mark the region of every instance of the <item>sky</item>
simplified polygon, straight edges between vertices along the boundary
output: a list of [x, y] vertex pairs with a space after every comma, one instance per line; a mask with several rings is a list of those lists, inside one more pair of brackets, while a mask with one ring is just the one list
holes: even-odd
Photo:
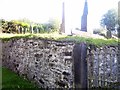
[[[65, 3], [66, 22], [66, 24], [67, 28], [68, 26], [68, 30], [76, 27], [80, 27], [81, 23], [81, 17], [83, 12], [84, 2], [85, 0], [0, 0], [0, 18], [6, 19], [8, 20], [15, 19], [19, 19], [26, 18], [32, 20], [36, 22], [45, 22], [51, 18], [56, 18], [60, 20], [61, 20], [62, 14], [62, 2], [64, 1]], [[103, 14], [107, 12], [107, 10], [114, 8], [117, 8], [119, 0], [88, 0], [88, 31], [92, 31], [93, 28], [97, 28], [100, 27], [99, 23], [101, 18]]]

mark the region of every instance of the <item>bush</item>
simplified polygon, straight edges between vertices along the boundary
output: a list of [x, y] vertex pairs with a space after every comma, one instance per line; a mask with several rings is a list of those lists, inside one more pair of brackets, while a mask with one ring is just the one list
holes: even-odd
[[102, 28], [98, 29], [94, 29], [93, 31], [93, 34], [96, 34], [106, 37], [106, 30]]
[[93, 34], [100, 34], [100, 29], [94, 29], [93, 32]]

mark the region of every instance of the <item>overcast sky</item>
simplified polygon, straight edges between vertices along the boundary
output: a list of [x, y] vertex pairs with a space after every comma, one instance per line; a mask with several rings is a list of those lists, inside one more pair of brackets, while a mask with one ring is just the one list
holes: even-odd
[[[41, 22], [45, 22], [50, 18], [56, 18], [61, 20], [62, 10], [62, 2], [63, 0], [4, 0], [0, 0], [0, 18], [9, 19], [14, 19], [27, 18], [34, 21]], [[102, 15], [107, 12], [107, 10], [111, 9], [112, 8], [117, 8], [118, 4], [117, 4], [119, 0], [88, 0], [88, 28], [90, 29], [94, 28], [99, 27], [99, 20], [100, 20]], [[73, 27], [80, 27], [81, 23], [81, 16], [83, 12], [82, 12], [84, 5], [84, 0], [64, 0], [65, 2], [66, 6], [66, 21], [69, 26]]]

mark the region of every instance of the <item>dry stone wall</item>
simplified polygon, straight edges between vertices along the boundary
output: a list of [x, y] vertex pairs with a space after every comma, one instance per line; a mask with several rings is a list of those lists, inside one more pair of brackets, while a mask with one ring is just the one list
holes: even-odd
[[59, 42], [47, 40], [33, 39], [22, 39], [16, 40], [18, 39], [13, 39], [8, 42], [4, 42], [3, 47], [3, 65], [14, 71], [19, 74], [23, 76], [28, 78], [29, 80], [34, 81], [40, 86], [44, 87], [45, 88], [49, 87], [50, 88], [55, 88], [63, 87], [72, 88], [73, 86], [73, 82], [72, 63], [72, 51], [74, 44], [72, 43]]
[[98, 86], [105, 87], [109, 87], [111, 83], [119, 82], [118, 81], [118, 76], [119, 78], [118, 74], [120, 73], [118, 70], [118, 60], [120, 60], [118, 57], [119, 53], [118, 52], [118, 47], [116, 46], [106, 46], [99, 48], [91, 47], [88, 52], [87, 56], [88, 64], [88, 75], [90, 80], [89, 84], [91, 88], [92, 86], [96, 87], [100, 87]]
[[[12, 39], [6, 42], [7, 41], [3, 41], [2, 44], [2, 62], [3, 66], [7, 67], [12, 70], [18, 74], [23, 76], [31, 81], [35, 82], [38, 86], [46, 88], [62, 88], [60, 87], [67, 88], [73, 88], [74, 82], [74, 74], [72, 54], [73, 54], [73, 50], [75, 43], [71, 42], [61, 41], [55, 41], [42, 39], [36, 38], [28, 39], [23, 38], [19, 39]], [[93, 45], [87, 47], [87, 54], [86, 58], [88, 65], [88, 76], [90, 81], [89, 82], [89, 87], [94, 86], [100, 86], [98, 85], [100, 84], [95, 82], [99, 82], [95, 80], [102, 80], [113, 81], [117, 81], [118, 76], [118, 69], [117, 65], [118, 57], [117, 59], [118, 51], [118, 47], [116, 46], [107, 46], [99, 48], [98, 48]], [[101, 79], [99, 77], [101, 77], [103, 78]], [[106, 76], [104, 77], [101, 76]]]

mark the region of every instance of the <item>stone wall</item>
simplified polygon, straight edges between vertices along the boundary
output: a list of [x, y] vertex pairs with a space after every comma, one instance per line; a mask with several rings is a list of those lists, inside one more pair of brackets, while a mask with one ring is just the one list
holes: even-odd
[[[61, 88], [59, 87], [73, 88], [74, 83], [73, 58], [72, 60], [73, 50], [75, 43], [71, 42], [63, 41], [65, 42], [60, 41], [56, 41], [41, 39], [36, 38], [30, 39], [24, 39], [20, 38], [22, 39], [11, 39], [10, 41], [4, 42], [3, 43], [2, 48], [3, 56], [2, 60], [3, 66], [5, 66], [17, 73], [34, 82], [40, 86], [45, 88], [49, 87], [50, 88]], [[87, 48], [87, 54], [86, 58], [88, 65], [88, 71], [89, 83], [89, 87], [94, 86], [99, 86], [98, 80], [106, 80], [111, 82], [112, 81], [117, 81], [118, 74], [117, 69], [117, 65], [118, 57], [117, 59], [118, 51], [118, 47], [116, 46], [108, 46], [97, 48], [97, 47], [93, 45], [89, 45]], [[100, 78], [98, 77], [102, 77], [102, 79]]]
[[105, 87], [103, 86], [108, 87], [109, 87], [111, 83], [119, 82], [118, 81], [118, 76], [119, 78], [118, 73], [119, 73], [118, 70], [118, 59], [119, 61], [118, 54], [119, 56], [118, 51], [118, 47], [116, 46], [106, 46], [98, 48], [92, 46], [89, 50], [87, 55], [88, 65], [88, 74], [90, 82], [89, 83], [90, 87], [94, 86], [95, 87], [100, 87], [98, 86]]
[[73, 43], [61, 42], [47, 40], [33, 39], [13, 39], [8, 42], [4, 42], [3, 47], [3, 65], [14, 71], [19, 74], [23, 76], [28, 78], [29, 80], [34, 81], [40, 86], [44, 87], [45, 88], [49, 87], [50, 88], [55, 88], [63, 87], [72, 88], [73, 86], [73, 81], [72, 62], [72, 50], [74, 45]]

